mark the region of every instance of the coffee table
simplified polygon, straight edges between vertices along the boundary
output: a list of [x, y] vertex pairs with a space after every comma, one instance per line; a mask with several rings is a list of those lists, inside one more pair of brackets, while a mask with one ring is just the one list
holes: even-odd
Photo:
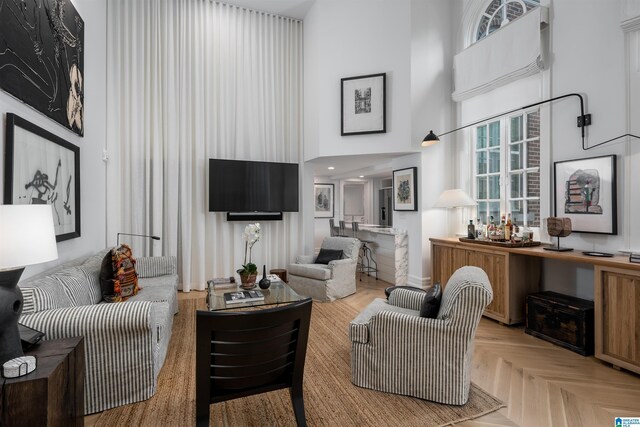
[[212, 284], [208, 285], [207, 290], [207, 304], [209, 311], [214, 311], [235, 309], [247, 307], [255, 307], [272, 305], [276, 305], [295, 302], [307, 298], [298, 294], [284, 282], [280, 281], [273, 281], [268, 289], [264, 290], [256, 286], [253, 290], [258, 290], [262, 292], [264, 296], [264, 300], [251, 302], [242, 303], [226, 304], [224, 298], [224, 294], [228, 292], [235, 292], [244, 290], [238, 285], [234, 287], [215, 290]]

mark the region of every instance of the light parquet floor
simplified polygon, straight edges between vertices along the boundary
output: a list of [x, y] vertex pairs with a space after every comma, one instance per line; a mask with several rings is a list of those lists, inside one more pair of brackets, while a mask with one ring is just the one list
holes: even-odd
[[[477, 385], [504, 401], [508, 407], [476, 419], [456, 425], [460, 427], [493, 427], [502, 426], [543, 427], [547, 426], [578, 427], [596, 427], [615, 426], [614, 417], [640, 417], [640, 376], [624, 371], [618, 371], [592, 357], [584, 357], [552, 344], [525, 334], [522, 327], [506, 327], [483, 317], [478, 328], [473, 362], [472, 379]], [[375, 298], [384, 298], [384, 290], [389, 284], [364, 275], [362, 281], [358, 281], [358, 292], [342, 300], [360, 311]], [[205, 298], [205, 292], [192, 292], [186, 294], [180, 293], [178, 299]], [[85, 426], [93, 425], [99, 414], [85, 417]]]
[[[626, 371], [619, 371], [593, 357], [584, 357], [560, 347], [526, 334], [523, 327], [508, 327], [483, 317], [477, 331], [473, 362], [472, 379], [477, 385], [505, 402], [507, 407], [477, 419], [460, 423], [460, 427], [516, 426], [529, 427], [561, 426], [572, 427], [596, 427], [615, 426], [614, 417], [640, 417], [640, 376]], [[384, 289], [389, 284], [363, 276], [363, 281], [358, 283], [358, 292], [344, 300], [360, 311], [374, 298], [384, 298]]]

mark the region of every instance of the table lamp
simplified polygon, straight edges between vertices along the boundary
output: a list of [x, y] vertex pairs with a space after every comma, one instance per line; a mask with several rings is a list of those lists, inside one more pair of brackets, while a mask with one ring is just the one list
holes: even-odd
[[0, 359], [0, 366], [7, 361], [23, 355], [18, 327], [18, 323], [23, 307], [23, 296], [17, 284], [24, 270], [23, 266], [47, 262], [58, 258], [52, 211], [51, 205], [0, 205]]
[[[449, 190], [445, 190], [439, 197], [433, 207], [436, 208], [442, 208], [451, 209], [455, 208], [464, 207], [476, 206], [477, 202], [468, 195], [464, 190], [460, 189], [453, 189]], [[447, 226], [449, 226], [448, 215], [448, 210], [447, 213]]]

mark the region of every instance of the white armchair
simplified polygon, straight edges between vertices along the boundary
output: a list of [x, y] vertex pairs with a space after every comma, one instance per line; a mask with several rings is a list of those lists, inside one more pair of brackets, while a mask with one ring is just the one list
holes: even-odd
[[358, 386], [386, 392], [407, 395], [446, 404], [461, 405], [467, 403], [469, 392], [472, 354], [476, 329], [483, 311], [492, 299], [492, 290], [486, 273], [478, 267], [465, 266], [459, 269], [453, 274], [444, 288], [441, 305], [436, 318], [424, 318], [419, 315], [426, 294], [404, 289], [393, 290], [388, 301], [376, 299], [350, 323], [349, 334], [352, 347], [352, 382]]
[[356, 293], [356, 283], [355, 276], [357, 261], [361, 243], [358, 239], [345, 237], [325, 237], [321, 249], [343, 250], [343, 259], [332, 261], [327, 264], [315, 264], [315, 256], [309, 255], [298, 256], [293, 264], [288, 267], [289, 286], [298, 293], [320, 301], [331, 301]]

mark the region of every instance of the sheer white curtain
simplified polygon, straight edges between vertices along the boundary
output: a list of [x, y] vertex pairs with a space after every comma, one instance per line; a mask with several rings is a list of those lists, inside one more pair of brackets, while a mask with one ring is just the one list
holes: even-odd
[[[244, 249], [240, 234], [246, 223], [227, 222], [224, 213], [208, 213], [208, 158], [295, 162], [302, 162], [302, 22], [206, 0], [110, 0], [108, 4], [108, 104], [107, 231], [110, 243], [114, 243], [117, 231], [161, 235], [160, 243], [135, 237], [129, 240], [136, 254], [177, 255], [183, 291], [204, 289], [207, 278], [230, 275], [242, 264]], [[253, 248], [253, 259], [260, 268], [285, 268], [302, 247], [301, 213], [285, 213], [283, 221], [263, 223], [262, 239]]]

